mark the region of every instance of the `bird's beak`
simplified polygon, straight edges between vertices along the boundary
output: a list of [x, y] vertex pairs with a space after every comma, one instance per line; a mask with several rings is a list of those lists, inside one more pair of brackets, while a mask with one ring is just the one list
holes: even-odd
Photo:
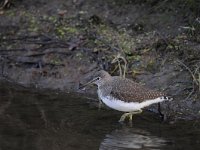
[[78, 88], [81, 89], [82, 89], [89, 85], [94, 83], [97, 79], [98, 78], [95, 78], [91, 80], [85, 84], [83, 84], [83, 85]]

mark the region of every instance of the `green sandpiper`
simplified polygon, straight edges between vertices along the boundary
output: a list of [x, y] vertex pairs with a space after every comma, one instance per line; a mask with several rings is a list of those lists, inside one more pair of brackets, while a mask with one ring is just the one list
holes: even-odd
[[142, 112], [142, 109], [148, 106], [156, 103], [160, 103], [160, 102], [172, 100], [172, 98], [171, 97], [167, 97], [164, 93], [154, 90], [149, 89], [140, 84], [129, 79], [118, 76], [112, 76], [107, 72], [103, 70], [99, 70], [101, 71], [98, 71], [92, 75], [92, 80], [88, 82], [88, 83], [83, 86], [85, 86], [92, 83], [97, 84], [98, 88], [97, 92], [99, 97], [103, 102], [104, 104], [113, 109], [120, 111], [125, 112], [121, 117], [119, 121], [119, 122], [123, 122], [127, 116], [128, 118], [129, 116], [129, 121], [133, 122], [132, 121], [132, 118], [133, 114], [137, 114]]

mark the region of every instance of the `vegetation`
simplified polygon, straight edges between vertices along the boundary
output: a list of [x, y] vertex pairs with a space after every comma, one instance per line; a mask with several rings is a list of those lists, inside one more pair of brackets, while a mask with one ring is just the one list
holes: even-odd
[[[73, 89], [77, 86], [85, 73], [91, 71], [95, 68], [108, 70], [112, 75], [120, 75], [124, 77], [133, 78], [144, 83], [153, 88], [159, 88], [178, 97], [180, 103], [183, 103], [183, 99], [190, 101], [195, 101], [199, 100], [200, 94], [200, 54], [199, 50], [200, 34], [200, 5], [198, 0], [179, 0], [175, 1], [169, 0], [160, 1], [154, 0], [112, 0], [95, 2], [90, 0], [80, 3], [77, 1], [56, 1], [52, 0], [48, 1], [36, 2], [30, 1], [6, 0], [1, 3], [0, 18], [1, 23], [0, 34], [0, 57], [1, 75], [17, 82], [26, 81], [26, 84], [42, 82], [46, 81], [44, 86], [52, 88], [58, 87], [56, 83], [58, 79], [62, 80], [60, 85], [62, 88]], [[65, 85], [67, 76], [70, 84]], [[179, 107], [173, 109], [180, 113]], [[125, 66], [123, 61], [127, 61]], [[53, 80], [55, 84], [52, 84]]]

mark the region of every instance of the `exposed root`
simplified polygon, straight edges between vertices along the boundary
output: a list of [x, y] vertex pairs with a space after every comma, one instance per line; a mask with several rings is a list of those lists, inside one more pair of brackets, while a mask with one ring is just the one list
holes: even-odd
[[[113, 63], [117, 62], [118, 64], [119, 69], [120, 73], [120, 76], [124, 78], [125, 78], [127, 67], [127, 62], [125, 58], [119, 53], [118, 53], [116, 57], [113, 59], [111, 63]], [[122, 68], [120, 63], [120, 59], [122, 59], [124, 62], [124, 66], [123, 68], [124, 70], [122, 75]]]

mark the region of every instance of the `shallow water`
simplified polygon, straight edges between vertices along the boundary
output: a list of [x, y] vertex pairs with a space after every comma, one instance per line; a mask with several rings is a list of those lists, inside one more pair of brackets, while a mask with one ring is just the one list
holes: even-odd
[[200, 128], [199, 123], [194, 121], [189, 122], [183, 121], [172, 125], [164, 123], [161, 123], [160, 118], [154, 114], [146, 112], [141, 115], [134, 116], [133, 127], [127, 124], [121, 125], [117, 122], [120, 117], [121, 113], [113, 110], [103, 109], [99, 110], [88, 103], [88, 99], [83, 95], [67, 94], [45, 91], [39, 92], [4, 83], [0, 83], [0, 150], [64, 150], [75, 150], [79, 149], [84, 150], [91, 150], [95, 149], [106, 150], [115, 149], [113, 150], [136, 149], [148, 150], [155, 149], [167, 150], [188, 149], [199, 149], [200, 145]]

